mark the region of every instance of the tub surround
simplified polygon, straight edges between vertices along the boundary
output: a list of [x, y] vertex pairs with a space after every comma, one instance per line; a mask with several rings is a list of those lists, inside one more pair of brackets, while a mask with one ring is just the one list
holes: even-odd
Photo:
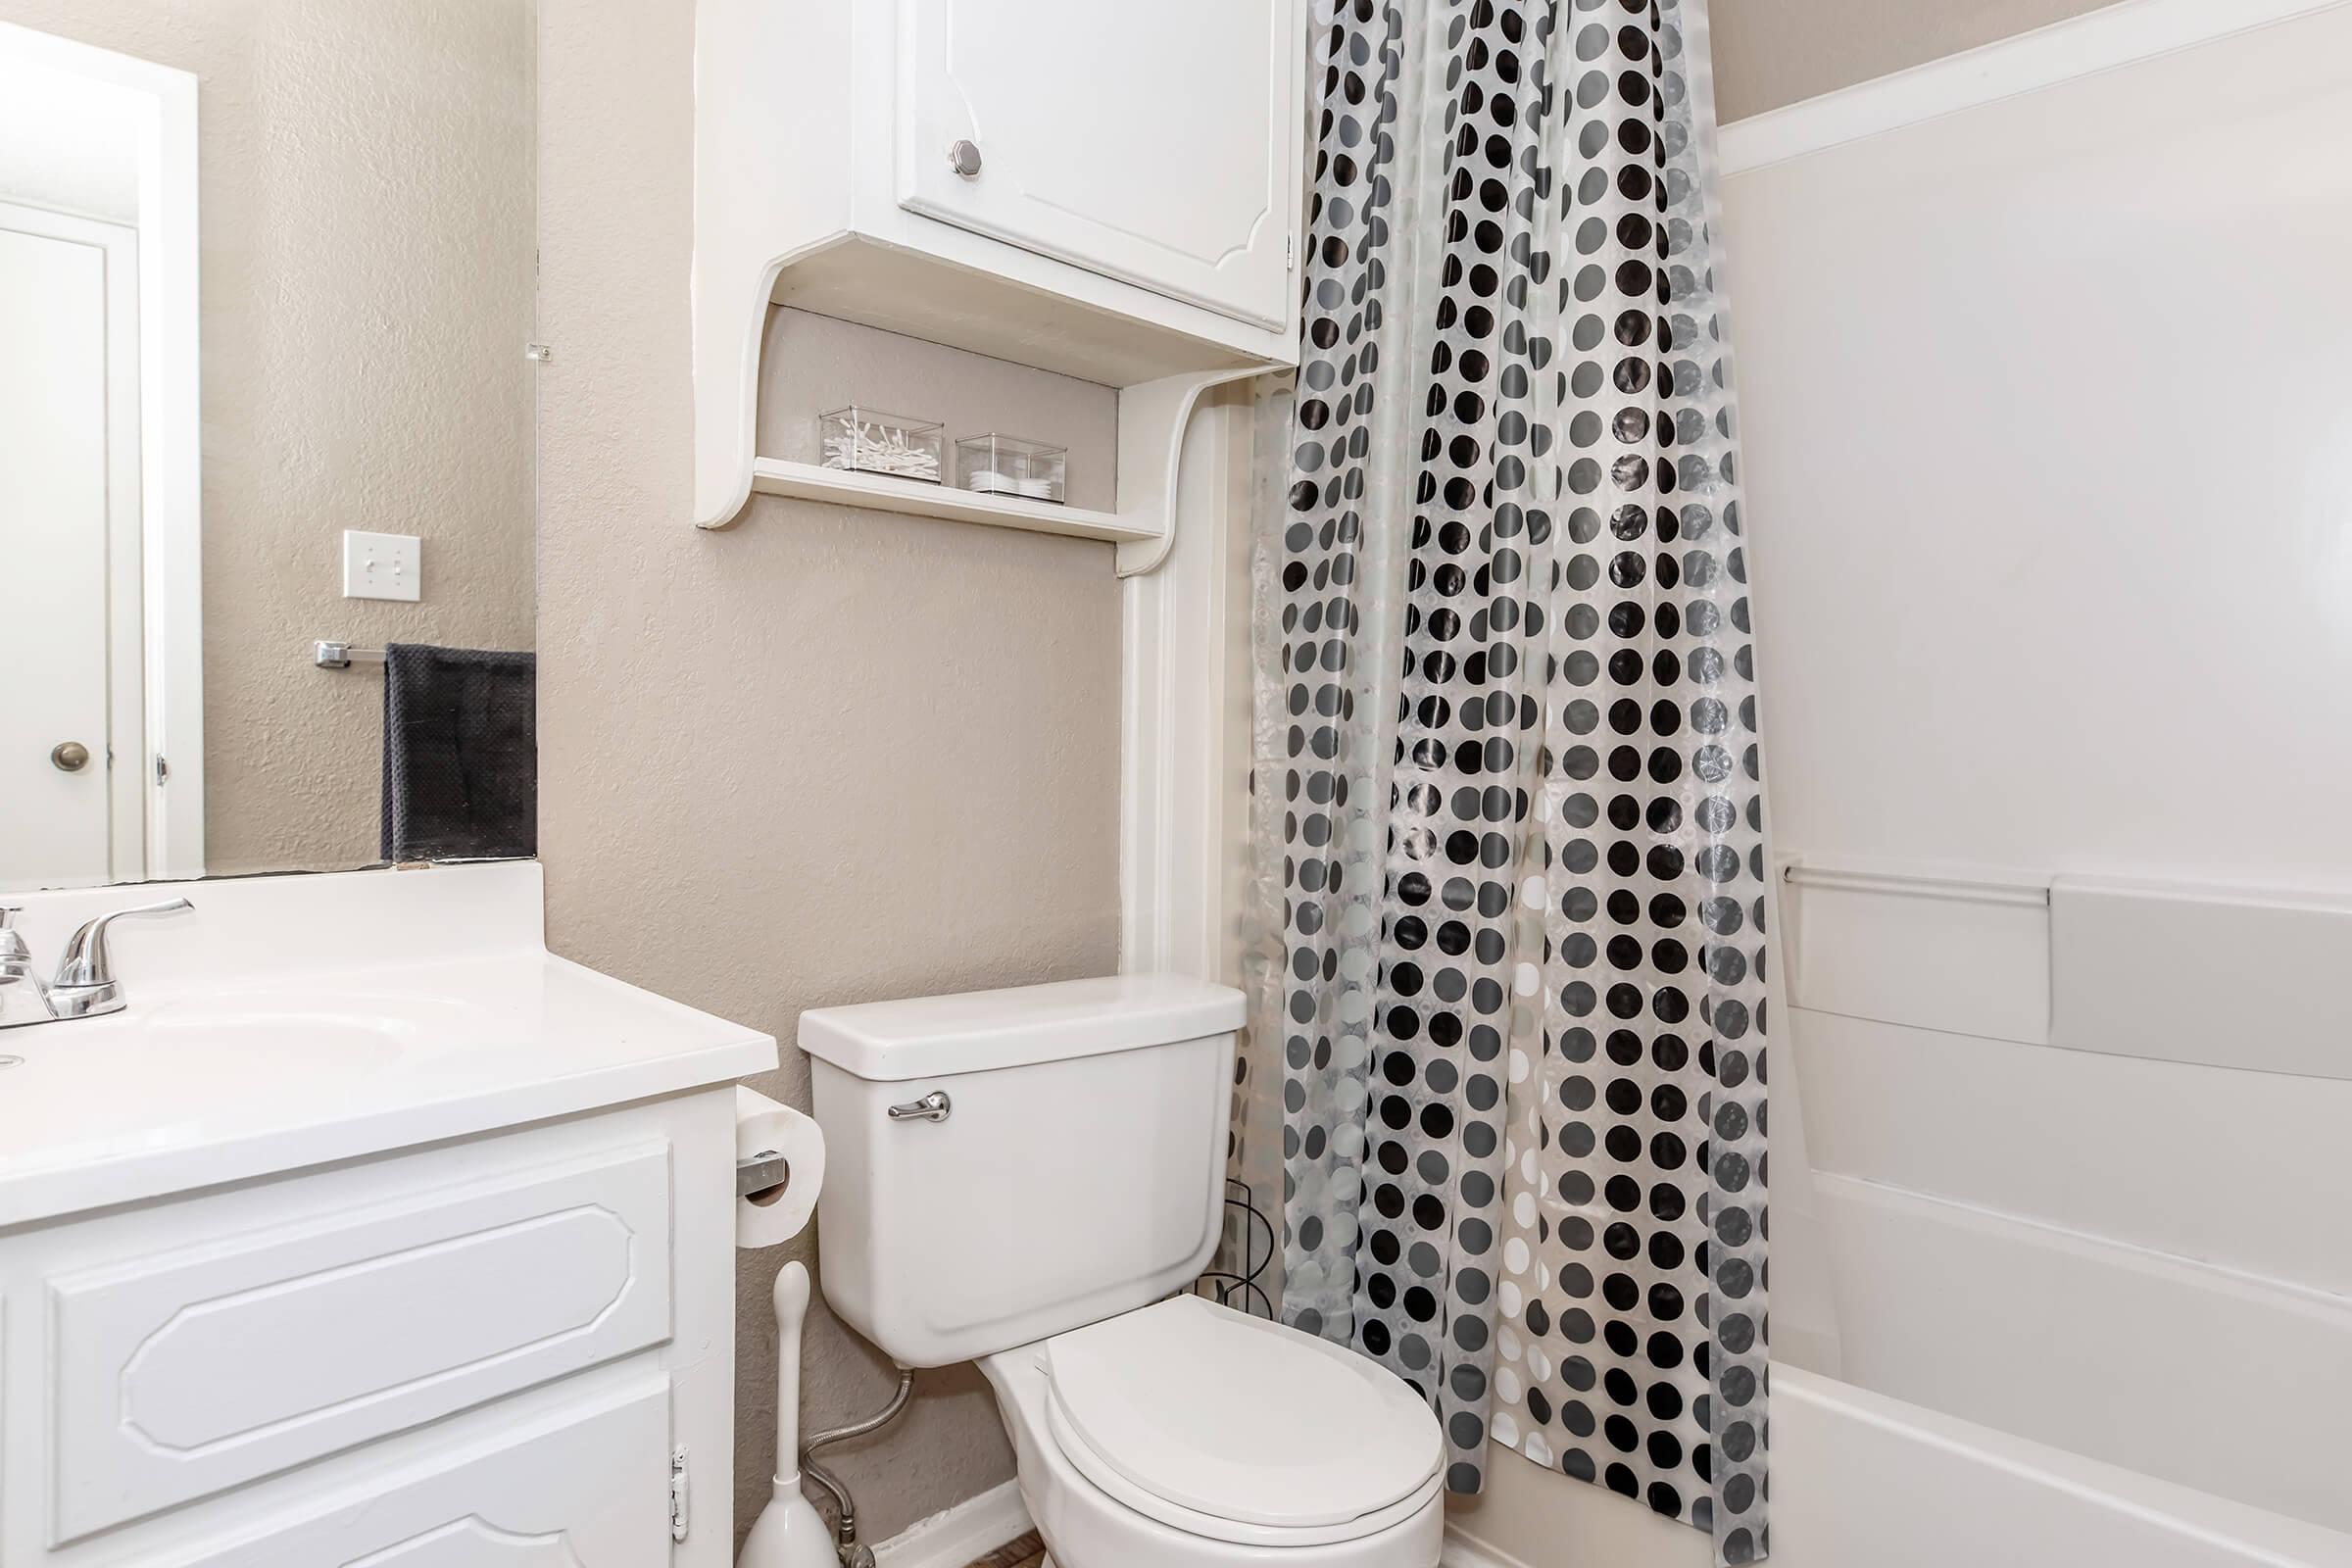
[[1953, 0], [1936, 6], [1886, 6], [1872, 0], [1784, 0], [1775, 6], [1724, 5], [1713, 16], [1713, 57], [1721, 117], [1728, 122], [2059, 22], [2108, 4], [2111, 0]]
[[[2136, 0], [1724, 130], [1723, 219], [1739, 318], [1752, 550], [1776, 849], [1802, 861], [1781, 896], [1774, 1318], [1782, 1357], [1846, 1381], [1823, 1386], [1775, 1366], [1776, 1553], [1788, 1560], [2352, 1562], [2331, 1425], [2306, 1391], [2340, 1387], [2352, 1363], [2351, 1250], [2331, 1159], [2352, 1096], [2321, 974], [2341, 945], [2352, 866], [2342, 836], [2314, 831], [2311, 781], [2341, 770], [2342, 732], [2309, 721], [2345, 684], [2325, 492], [2306, 483], [2344, 409], [2340, 384], [2315, 368], [2348, 325], [2339, 297], [2282, 305], [2270, 284], [2282, 232], [2307, 271], [2348, 254], [2341, 144], [2352, 11], [2317, 0]], [[1865, 1554], [1807, 1556], [1805, 1463], [1838, 1477], [1837, 1498], [1917, 1497], [1909, 1538], [1887, 1517]], [[2248, 381], [2311, 388], [2293, 421], [2237, 427], [2229, 389]], [[1727, 12], [1716, 62], [1725, 77], [1759, 64]], [[1855, 32], [1937, 31], [1971, 8], [1955, 6]], [[2241, 525], [2223, 554], [2203, 549], [2218, 495]], [[1773, 24], [1791, 41], [1839, 0], [1808, 0]], [[2100, 397], [2069, 397], [2067, 368], [2099, 366]], [[1828, 1414], [1851, 1421], [1835, 1450], [1806, 1444]], [[2080, 1485], [2140, 1500], [2084, 1513]], [[1857, 373], [1904, 395], [1854, 400]], [[2156, 1511], [2187, 1524], [2145, 1539]], [[1839, 462], [1817, 461], [1833, 423]]]
[[[1791, 1568], [1984, 1568], [1988, 1563], [2049, 1568], [2095, 1562], [2129, 1562], [2135, 1568], [2338, 1568], [2352, 1561], [2352, 1537], [1984, 1427], [1775, 1362], [1774, 1369], [1776, 1465], [1773, 1560]], [[1605, 1493], [1562, 1486], [1544, 1470], [1498, 1455], [1488, 1494], [1451, 1511], [1446, 1568], [1547, 1568], [1560, 1563], [1639, 1564], [1643, 1568], [1702, 1568], [1709, 1558], [1705, 1540]]]

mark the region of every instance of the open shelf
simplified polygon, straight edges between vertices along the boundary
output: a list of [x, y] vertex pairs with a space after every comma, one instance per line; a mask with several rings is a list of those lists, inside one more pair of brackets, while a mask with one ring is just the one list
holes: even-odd
[[767, 458], [753, 460], [752, 492], [891, 512], [910, 515], [1120, 543], [1156, 541], [1164, 535], [1165, 515], [1155, 510], [1148, 524], [1113, 514], [1044, 502], [985, 494], [957, 488]]

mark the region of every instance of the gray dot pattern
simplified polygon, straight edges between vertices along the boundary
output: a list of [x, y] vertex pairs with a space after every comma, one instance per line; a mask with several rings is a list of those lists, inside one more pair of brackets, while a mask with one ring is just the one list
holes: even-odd
[[1259, 686], [1254, 809], [1268, 893], [1255, 1032], [1280, 1044], [1283, 1316], [1388, 1365], [1428, 1397], [1447, 1437], [1449, 1487], [1478, 1491], [1491, 1440], [1711, 1532], [1725, 1564], [1766, 1553], [1765, 858], [1749, 610], [1728, 358], [1714, 266], [1702, 0], [1325, 0], [1316, 58], [1321, 99], [1299, 377], [1288, 423], [1287, 489], [1261, 519], [1256, 567]]

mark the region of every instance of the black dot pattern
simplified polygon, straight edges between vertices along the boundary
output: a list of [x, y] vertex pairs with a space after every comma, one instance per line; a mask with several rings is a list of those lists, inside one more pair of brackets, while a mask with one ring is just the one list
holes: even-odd
[[1490, 1439], [1712, 1532], [1722, 1563], [1765, 1554], [1766, 1342], [1765, 867], [1755, 697], [1729, 370], [1712, 251], [1703, 0], [1335, 0], [1318, 43], [1319, 119], [1300, 371], [1288, 435], [1288, 493], [1259, 530], [1257, 815], [1269, 885], [1258, 1032], [1282, 1038], [1283, 1315], [1382, 1361], [1428, 1396], [1447, 1436], [1449, 1486], [1477, 1491]]

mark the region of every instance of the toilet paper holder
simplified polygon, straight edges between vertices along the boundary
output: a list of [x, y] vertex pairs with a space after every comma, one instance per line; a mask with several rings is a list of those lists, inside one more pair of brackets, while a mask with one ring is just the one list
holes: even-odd
[[745, 1198], [786, 1185], [790, 1176], [790, 1161], [781, 1152], [770, 1150], [740, 1157], [736, 1165], [736, 1197]]

